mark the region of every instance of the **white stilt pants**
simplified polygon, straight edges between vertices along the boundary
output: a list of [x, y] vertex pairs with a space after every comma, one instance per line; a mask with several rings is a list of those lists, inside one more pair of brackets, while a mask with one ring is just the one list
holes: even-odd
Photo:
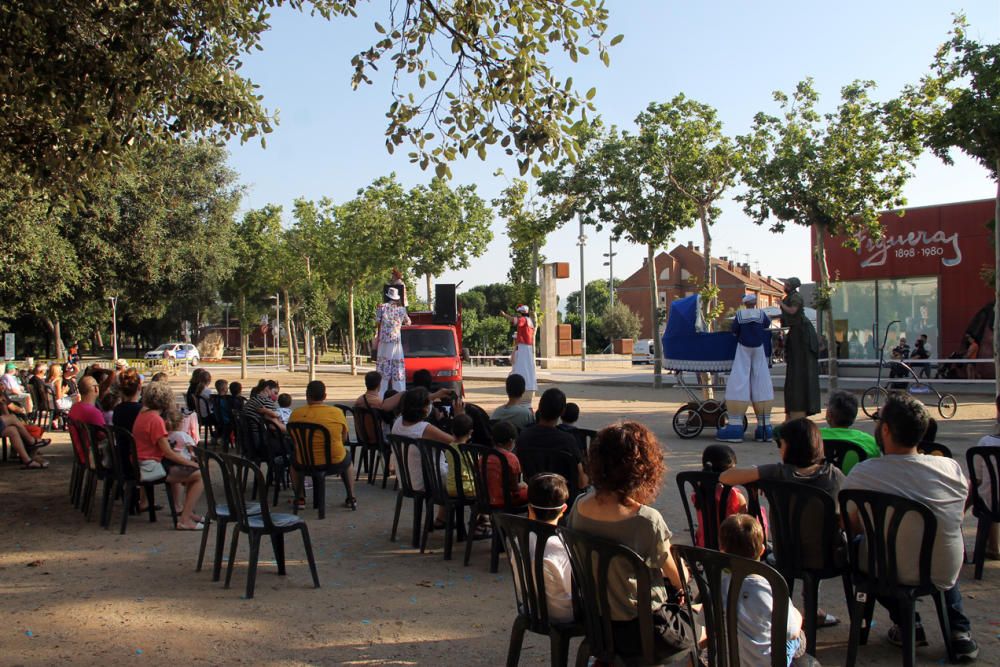
[[763, 401], [772, 401], [774, 397], [773, 385], [766, 357], [763, 346], [751, 348], [738, 344], [735, 355], [733, 365], [726, 384], [725, 399], [729, 401], [752, 403]]

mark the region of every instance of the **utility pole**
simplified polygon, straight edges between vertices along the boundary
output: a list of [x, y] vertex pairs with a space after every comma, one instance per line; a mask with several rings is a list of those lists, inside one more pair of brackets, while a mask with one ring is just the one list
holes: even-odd
[[117, 295], [113, 296], [109, 296], [108, 298], [112, 308], [112, 328], [113, 350], [113, 361], [116, 366], [118, 358], [117, 322], [116, 309], [118, 297]]
[[602, 264], [609, 267], [609, 296], [610, 300], [609, 305], [613, 306], [615, 302], [614, 280], [613, 263], [613, 258], [617, 253], [613, 252], [613, 237], [609, 237], [609, 252], [602, 255], [608, 258], [608, 261]]
[[582, 219], [578, 215], [579, 223], [579, 229], [578, 244], [580, 247], [580, 308], [581, 330], [581, 371], [586, 371], [586, 347], [587, 343], [586, 332], [587, 321], [586, 304], [585, 261], [585, 247], [587, 238], [584, 232], [584, 224]]

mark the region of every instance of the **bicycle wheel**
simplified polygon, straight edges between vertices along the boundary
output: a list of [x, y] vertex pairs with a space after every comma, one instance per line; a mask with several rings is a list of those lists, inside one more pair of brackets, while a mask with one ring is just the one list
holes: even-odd
[[938, 403], [938, 409], [939, 413], [943, 419], [951, 419], [957, 413], [958, 405], [957, 400], [954, 395], [946, 393], [941, 396]]
[[690, 439], [698, 436], [703, 431], [703, 422], [701, 416], [698, 411], [689, 407], [683, 407], [674, 414], [672, 425], [675, 432], [681, 439]]
[[866, 416], [873, 418], [878, 409], [887, 402], [888, 393], [885, 389], [879, 386], [874, 386], [867, 389], [863, 394], [861, 403], [862, 409]]

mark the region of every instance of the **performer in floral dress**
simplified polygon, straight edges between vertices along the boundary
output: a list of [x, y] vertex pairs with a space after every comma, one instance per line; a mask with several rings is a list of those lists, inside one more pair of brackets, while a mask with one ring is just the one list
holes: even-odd
[[376, 370], [382, 375], [380, 395], [384, 395], [389, 386], [400, 393], [406, 389], [406, 379], [404, 355], [401, 339], [401, 327], [410, 325], [411, 321], [405, 308], [400, 303], [400, 291], [395, 287], [388, 287], [384, 295], [391, 300], [376, 307], [376, 319], [378, 328], [377, 337], [378, 344]]

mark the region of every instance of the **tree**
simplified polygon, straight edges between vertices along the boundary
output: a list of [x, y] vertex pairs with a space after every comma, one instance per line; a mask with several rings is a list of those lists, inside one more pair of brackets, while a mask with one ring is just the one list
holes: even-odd
[[[950, 39], [939, 47], [931, 67], [932, 71], [918, 86], [909, 86], [892, 107], [906, 137], [921, 137], [928, 148], [948, 164], [952, 164], [951, 149], [957, 148], [979, 161], [997, 182], [996, 208], [992, 229], [1000, 218], [1000, 111], [995, 100], [1000, 99], [1000, 44], [983, 44], [970, 39], [967, 34], [967, 23], [963, 14], [955, 17]], [[1000, 267], [1000, 235], [994, 233], [994, 265], [991, 278], [995, 293], [993, 332], [996, 391], [1000, 394], [1000, 321], [1000, 277], [995, 267]]]
[[834, 113], [821, 114], [815, 109], [819, 98], [810, 79], [800, 82], [792, 95], [775, 91], [774, 98], [782, 109], [781, 118], [758, 112], [749, 135], [739, 138], [744, 160], [742, 175], [746, 190], [736, 198], [744, 203], [744, 210], [756, 224], [768, 224], [772, 232], [781, 233], [789, 222], [811, 228], [814, 236], [814, 257], [819, 268], [820, 284], [815, 305], [825, 316], [825, 332], [829, 354], [831, 387], [835, 387], [837, 371], [829, 271], [826, 263], [824, 245], [827, 237], [843, 236], [845, 245], [857, 247], [857, 234], [864, 229], [875, 239], [881, 236], [879, 211], [904, 205], [902, 189], [918, 151], [916, 143], [895, 132], [884, 107], [871, 100], [868, 93], [876, 86], [872, 81], [856, 81], [841, 90], [841, 102]]
[[616, 301], [604, 314], [602, 322], [605, 336], [610, 339], [636, 339], [641, 331], [641, 322], [638, 316], [624, 302]]
[[[585, 144], [588, 149], [572, 169], [544, 176], [546, 191], [559, 199], [553, 206], [555, 213], [565, 218], [580, 215], [584, 221], [598, 226], [611, 225], [613, 238], [626, 240], [646, 246], [649, 284], [649, 319], [652, 324], [655, 350], [654, 385], [658, 388], [662, 386], [662, 345], [658, 334], [657, 277], [654, 267], [656, 250], [669, 242], [677, 230], [693, 226], [695, 217], [695, 209], [690, 199], [674, 188], [658, 187], [668, 179], [656, 128], [642, 122], [637, 134], [621, 133], [615, 128], [605, 133], [598, 124], [589, 128]], [[637, 122], [646, 120], [641, 114]]]
[[[603, 317], [610, 307], [610, 292], [607, 280], [598, 279], [590, 281], [586, 284], [586, 308], [588, 319], [593, 316], [598, 318]], [[564, 310], [568, 313], [578, 313], [580, 308], [580, 291], [576, 290], [567, 294]], [[616, 280], [616, 286], [621, 280]]]
[[427, 303], [432, 304], [431, 280], [444, 271], [468, 268], [470, 259], [482, 256], [493, 237], [490, 227], [492, 211], [476, 193], [476, 185], [460, 186], [453, 190], [443, 179], [434, 178], [429, 187], [417, 186], [408, 192], [404, 206], [408, 227], [408, 246], [406, 254], [415, 273], [426, 277]]
[[540, 251], [549, 233], [558, 228], [560, 221], [548, 215], [529, 193], [529, 184], [521, 179], [515, 178], [493, 202], [499, 214], [506, 222], [506, 229], [512, 256], [512, 265], [508, 273], [509, 281], [518, 286], [530, 286], [530, 292], [523, 301], [534, 304], [538, 294], [538, 268], [545, 261]]
[[715, 204], [734, 183], [737, 173], [738, 152], [734, 142], [722, 133], [722, 124], [713, 107], [687, 98], [681, 93], [666, 104], [651, 103], [638, 122], [657, 137], [655, 146], [667, 168], [668, 183], [664, 183], [662, 187], [674, 187], [693, 202], [696, 207], [703, 237], [705, 266], [701, 290], [704, 314], [709, 322], [719, 315], [718, 292], [712, 262], [712, 239], [710, 227], [719, 213]]
[[[82, 202], [80, 186], [95, 176], [113, 170], [130, 147], [209, 137], [220, 142], [238, 136], [244, 141], [271, 131], [277, 117], [265, 108], [254, 84], [240, 73], [245, 54], [262, 48], [262, 35], [269, 29], [272, 7], [305, 8], [328, 19], [355, 16], [358, 0], [263, 0], [173, 3], [132, 0], [7, 0], [0, 8], [0, 99], [4, 125], [0, 133], [0, 168], [25, 174], [55, 197], [65, 193]], [[509, 153], [520, 152], [523, 171], [534, 154], [544, 163], [575, 152], [572, 136], [564, 131], [592, 107], [593, 89], [582, 94], [554, 76], [547, 59], [551, 47], [560, 47], [574, 62], [594, 45], [603, 63], [609, 63], [604, 36], [608, 14], [602, 0], [580, 0], [571, 4], [535, 0], [430, 0], [392, 4], [386, 26], [376, 21], [377, 43], [353, 57], [353, 86], [371, 82], [370, 75], [385, 58], [391, 60], [393, 102], [388, 111], [387, 150], [408, 141], [416, 147], [410, 158], [425, 168], [434, 162], [440, 177], [449, 172], [446, 162], [471, 152], [484, 156], [488, 147], [498, 142]], [[444, 66], [440, 79], [431, 67]]]

